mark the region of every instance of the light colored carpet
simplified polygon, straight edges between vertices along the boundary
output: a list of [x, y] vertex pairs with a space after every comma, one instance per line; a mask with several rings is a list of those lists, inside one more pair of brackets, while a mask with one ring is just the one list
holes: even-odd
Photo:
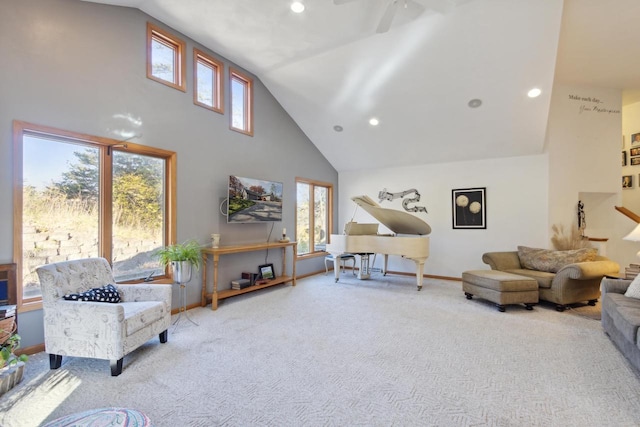
[[138, 409], [148, 415], [156, 426], [594, 426], [640, 426], [640, 378], [603, 332], [599, 321], [577, 313], [579, 309], [559, 313], [546, 304], [527, 312], [523, 306], [508, 306], [506, 313], [499, 313], [492, 304], [479, 300], [466, 300], [459, 282], [426, 280], [423, 290], [417, 293], [413, 278], [396, 276], [363, 282], [345, 273], [337, 285], [331, 276], [319, 275], [298, 281], [298, 287], [280, 286], [226, 300], [214, 312], [209, 307], [188, 312], [201, 326], [181, 323], [175, 332], [171, 328], [167, 345], [155, 339], [125, 358], [123, 374], [111, 378], [107, 361], [66, 357], [60, 370], [50, 371], [45, 353], [32, 356], [26, 378], [0, 401], [0, 423], [4, 426], [32, 426], [68, 414], [94, 408], [114, 406]]

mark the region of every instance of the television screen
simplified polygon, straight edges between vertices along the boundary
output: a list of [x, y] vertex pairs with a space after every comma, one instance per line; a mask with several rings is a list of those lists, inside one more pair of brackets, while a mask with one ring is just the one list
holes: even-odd
[[283, 183], [231, 175], [229, 178], [227, 220], [228, 223], [250, 223], [261, 222], [282, 221], [282, 205]]

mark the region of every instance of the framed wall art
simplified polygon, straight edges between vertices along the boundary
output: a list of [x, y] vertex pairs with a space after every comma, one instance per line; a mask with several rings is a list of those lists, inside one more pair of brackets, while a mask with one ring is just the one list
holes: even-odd
[[634, 145], [640, 144], [640, 133], [636, 133], [631, 135], [631, 144]]
[[625, 175], [623, 176], [622, 177], [622, 188], [632, 188], [633, 186], [633, 176], [631, 175]]
[[622, 153], [622, 166], [626, 166], [627, 164], [627, 155], [626, 150], [623, 150]]
[[633, 165], [640, 165], [640, 157], [631, 157], [630, 160], [630, 164]]
[[630, 156], [632, 157], [636, 156], [640, 156], [640, 147], [630, 148]]
[[452, 211], [453, 229], [486, 229], [486, 188], [452, 189]]

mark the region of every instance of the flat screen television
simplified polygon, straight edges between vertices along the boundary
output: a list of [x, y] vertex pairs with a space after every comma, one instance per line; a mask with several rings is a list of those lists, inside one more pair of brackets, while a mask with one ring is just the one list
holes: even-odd
[[248, 223], [271, 222], [282, 221], [282, 206], [283, 184], [279, 182], [230, 175], [228, 186], [227, 223]]

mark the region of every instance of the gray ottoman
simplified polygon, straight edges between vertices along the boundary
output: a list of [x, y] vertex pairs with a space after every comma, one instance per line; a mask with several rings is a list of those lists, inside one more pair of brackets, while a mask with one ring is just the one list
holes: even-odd
[[527, 310], [532, 310], [532, 305], [538, 303], [538, 284], [535, 279], [496, 270], [474, 270], [463, 272], [462, 277], [463, 282], [462, 286], [467, 299], [471, 299], [475, 296], [488, 300], [496, 304], [500, 312], [504, 312], [506, 304], [525, 304]]

